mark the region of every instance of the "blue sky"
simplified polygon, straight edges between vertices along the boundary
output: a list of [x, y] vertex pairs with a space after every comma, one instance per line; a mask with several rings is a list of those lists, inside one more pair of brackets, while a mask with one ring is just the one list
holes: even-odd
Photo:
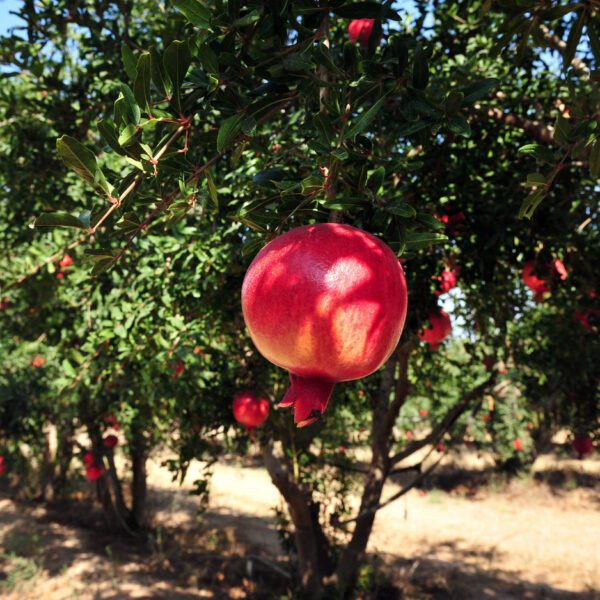
[[11, 15], [9, 11], [18, 9], [22, 5], [22, 0], [0, 0], [0, 34], [4, 34], [10, 28], [23, 23], [13, 15]]

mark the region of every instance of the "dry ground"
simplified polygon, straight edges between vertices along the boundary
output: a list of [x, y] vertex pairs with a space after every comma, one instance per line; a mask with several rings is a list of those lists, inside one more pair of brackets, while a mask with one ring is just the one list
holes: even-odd
[[[167, 471], [154, 462], [150, 467], [151, 501], [155, 524], [160, 524], [149, 544], [141, 545], [106, 535], [86, 500], [74, 504], [76, 509], [13, 503], [6, 495], [0, 496], [0, 533], [3, 554], [0, 558], [0, 597], [9, 599], [100, 599], [277, 598], [286, 592], [288, 562], [280, 548], [272, 510], [280, 501], [263, 468], [225, 461], [215, 466], [209, 510], [200, 520], [197, 515], [197, 499], [189, 494], [190, 484], [199, 474], [191, 470], [182, 489], [171, 482]], [[428, 483], [428, 490], [415, 490], [379, 513], [370, 547], [371, 561], [386, 575], [374, 598], [457, 599], [600, 600], [600, 460], [580, 462], [545, 458], [536, 464], [537, 476], [504, 484], [480, 463], [456, 457], [453, 466]], [[393, 493], [401, 482], [391, 483], [385, 493]]]

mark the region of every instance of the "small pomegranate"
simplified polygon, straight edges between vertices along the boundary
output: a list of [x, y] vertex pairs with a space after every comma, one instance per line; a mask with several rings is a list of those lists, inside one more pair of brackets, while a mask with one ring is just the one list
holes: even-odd
[[523, 446], [521, 440], [518, 438], [516, 438], [513, 442], [513, 446], [515, 451], [519, 452], [523, 451]]
[[56, 278], [60, 280], [64, 278], [65, 274], [63, 271], [60, 271], [56, 273]]
[[115, 430], [119, 429], [120, 425], [118, 421], [114, 415], [108, 415], [105, 416], [103, 420], [105, 424], [109, 427], [111, 427]]
[[73, 261], [69, 254], [65, 254], [61, 260], [60, 259], [59, 266], [62, 268], [70, 267], [73, 263]]
[[276, 143], [275, 142], [272, 146], [272, 149], [274, 153], [278, 153], [281, 147], [280, 148], [280, 144]]
[[178, 379], [182, 375], [185, 370], [185, 362], [179, 358], [178, 360], [168, 366], [172, 370], [172, 374], [171, 378], [174, 380]]
[[113, 434], [109, 434], [103, 438], [103, 444], [106, 448], [111, 449], [117, 446], [118, 444], [118, 438], [117, 436]]
[[435, 278], [438, 283], [438, 289], [434, 293], [439, 296], [440, 295], [448, 292], [456, 286], [457, 280], [456, 274], [450, 270], [444, 270], [441, 274]]
[[348, 225], [328, 223], [296, 228], [270, 242], [259, 252], [247, 271], [242, 288], [242, 307], [245, 321], [255, 345], [265, 358], [290, 372], [291, 386], [279, 406], [294, 407], [294, 420], [298, 426], [305, 426], [315, 422], [325, 410], [335, 383], [362, 378], [376, 371], [389, 357], [396, 347], [403, 329], [407, 307], [407, 292], [403, 270], [393, 251], [375, 236]]
[[439, 453], [444, 453], [447, 451], [446, 448], [444, 444], [440, 442], [440, 443], [437, 444], [436, 449]]
[[6, 472], [6, 468], [4, 460], [4, 456], [0, 455], [0, 475], [2, 475]]
[[431, 350], [437, 350], [441, 342], [447, 338], [451, 334], [452, 327], [449, 315], [442, 309], [429, 313], [428, 319], [431, 326], [425, 328], [418, 334], [420, 339], [431, 346]]
[[243, 391], [235, 395], [232, 408], [234, 416], [237, 422], [243, 425], [250, 431], [261, 425], [267, 420], [269, 413], [269, 402], [265, 399], [259, 399], [252, 391]]
[[405, 435], [406, 440], [409, 441], [412, 439], [413, 435], [412, 431], [408, 430]]
[[86, 467], [86, 478], [91, 482], [97, 481], [98, 479], [102, 477], [103, 473], [102, 467], [101, 467], [96, 464], [92, 464]]
[[586, 456], [592, 453], [594, 448], [592, 440], [586, 435], [580, 435], [575, 438], [573, 442], [573, 448], [577, 454], [579, 460], [583, 460]]
[[[534, 271], [538, 268], [535, 261], [528, 261], [524, 266], [522, 272], [522, 279], [525, 284], [534, 294], [534, 300], [538, 302], [542, 301], [545, 294], [550, 293], [552, 283], [535, 275]], [[568, 276], [564, 264], [558, 259], [553, 259], [550, 266], [551, 276], [556, 277], [564, 281]]]
[[375, 23], [375, 19], [362, 18], [364, 19], [356, 19], [351, 21], [348, 27], [349, 40], [352, 43], [360, 42], [362, 46], [368, 46], [370, 37]]
[[419, 414], [421, 417], [425, 417], [428, 416], [429, 412], [428, 410], [424, 409], [419, 409]]
[[92, 452], [86, 452], [83, 457], [83, 461], [85, 466], [90, 466], [94, 464], [95, 460], [94, 456]]
[[42, 356], [38, 355], [35, 355], [31, 362], [32, 366], [36, 368], [41, 368], [45, 364], [45, 360]]

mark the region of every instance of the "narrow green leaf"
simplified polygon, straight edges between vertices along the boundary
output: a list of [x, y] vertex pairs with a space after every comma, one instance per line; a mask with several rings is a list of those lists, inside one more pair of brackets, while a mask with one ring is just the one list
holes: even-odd
[[97, 261], [91, 271], [91, 276], [96, 276], [101, 274], [109, 270], [114, 263], [114, 259], [103, 259]]
[[124, 84], [122, 84], [120, 89], [125, 102], [124, 106], [125, 108], [125, 118], [127, 123], [132, 123], [136, 125], [139, 123], [141, 116], [141, 112], [134, 95], [130, 87]]
[[412, 82], [414, 87], [422, 90], [426, 88], [429, 80], [429, 67], [427, 58], [424, 49], [419, 44], [415, 51], [413, 67], [413, 77]]
[[169, 96], [172, 88], [171, 83], [165, 69], [162, 59], [155, 48], [150, 48], [151, 62], [151, 75], [153, 83], [161, 94], [165, 97]]
[[406, 237], [406, 251], [413, 251], [426, 248], [432, 245], [449, 240], [447, 236], [439, 233], [421, 232], [409, 232]]
[[215, 75], [219, 73], [219, 68], [218, 57], [217, 55], [208, 44], [205, 43], [200, 46], [198, 55], [201, 63], [203, 67], [207, 72]]
[[191, 23], [197, 27], [202, 28], [209, 28], [210, 22], [211, 12], [205, 5], [197, 0], [173, 0], [173, 6], [179, 10], [186, 18]]
[[234, 141], [241, 129], [241, 122], [243, 118], [241, 114], [235, 114], [222, 122], [217, 135], [217, 151], [221, 152]]
[[448, 121], [448, 128], [454, 133], [463, 137], [470, 137], [471, 133], [471, 129], [469, 123], [464, 117], [460, 115], [456, 115]]
[[171, 105], [178, 113], [182, 112], [180, 89], [191, 63], [191, 54], [188, 43], [176, 40], [171, 43], [164, 52], [163, 63], [166, 71], [173, 85]]
[[66, 212], [54, 212], [52, 213], [44, 213], [37, 217], [34, 223], [34, 227], [60, 227], [82, 229], [87, 229], [86, 224], [80, 219]]
[[482, 98], [491, 90], [497, 87], [501, 81], [496, 78], [485, 78], [462, 88], [464, 96], [462, 103], [463, 105], [473, 103]]
[[137, 74], [133, 86], [133, 93], [136, 100], [141, 109], [149, 114], [150, 110], [150, 103], [151, 63], [151, 56], [149, 52], [144, 52], [140, 57], [137, 64]]
[[596, 179], [600, 178], [600, 139], [596, 140], [591, 148], [589, 161], [590, 163], [590, 173], [592, 178]]
[[137, 62], [134, 54], [130, 48], [124, 43], [121, 47], [121, 54], [123, 65], [127, 75], [132, 82], [136, 76], [136, 64]]
[[548, 148], [542, 145], [538, 144], [528, 144], [519, 148], [518, 153], [520, 154], [524, 154], [533, 156], [537, 161], [541, 162], [545, 162], [549, 164], [554, 164], [555, 160], [554, 152]]
[[219, 207], [219, 202], [217, 189], [211, 173], [209, 168], [205, 172], [206, 177], [207, 185], [211, 199], [217, 211]]
[[567, 145], [569, 136], [571, 129], [571, 125], [568, 119], [559, 114], [556, 120], [555, 125], [554, 131], [553, 138], [558, 144], [563, 145]]
[[416, 215], [416, 210], [412, 206], [405, 202], [400, 200], [395, 200], [385, 206], [385, 210], [390, 213], [398, 216], [402, 218], [414, 218]]
[[544, 198], [546, 193], [546, 189], [544, 188], [542, 189], [537, 189], [528, 195], [524, 200], [520, 208], [519, 213], [519, 218], [526, 218], [531, 219], [535, 211]]
[[386, 96], [383, 96], [372, 105], [370, 109], [360, 114], [357, 119], [353, 121], [352, 125], [345, 136], [348, 138], [353, 139], [360, 133], [369, 126], [374, 119], [386, 100]]
[[129, 123], [123, 130], [120, 134], [118, 138], [118, 142], [120, 146], [125, 147], [130, 145], [135, 142], [138, 129], [135, 125]]

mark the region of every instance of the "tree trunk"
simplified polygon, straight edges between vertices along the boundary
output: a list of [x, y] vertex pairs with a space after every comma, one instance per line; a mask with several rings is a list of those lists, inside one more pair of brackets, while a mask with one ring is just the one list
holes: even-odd
[[284, 468], [269, 446], [263, 450], [264, 462], [274, 484], [285, 499], [294, 527], [295, 544], [298, 556], [301, 588], [304, 597], [316, 600], [323, 598], [325, 591], [322, 579], [331, 572], [332, 564], [329, 549], [329, 544], [319, 522], [319, 505], [314, 502], [309, 491], [304, 489], [290, 477], [289, 471]]
[[132, 508], [131, 513], [132, 527], [137, 530], [144, 528], [146, 523], [146, 498], [147, 494], [146, 475], [146, 454], [143, 444], [133, 444], [131, 454], [133, 475], [132, 486]]

